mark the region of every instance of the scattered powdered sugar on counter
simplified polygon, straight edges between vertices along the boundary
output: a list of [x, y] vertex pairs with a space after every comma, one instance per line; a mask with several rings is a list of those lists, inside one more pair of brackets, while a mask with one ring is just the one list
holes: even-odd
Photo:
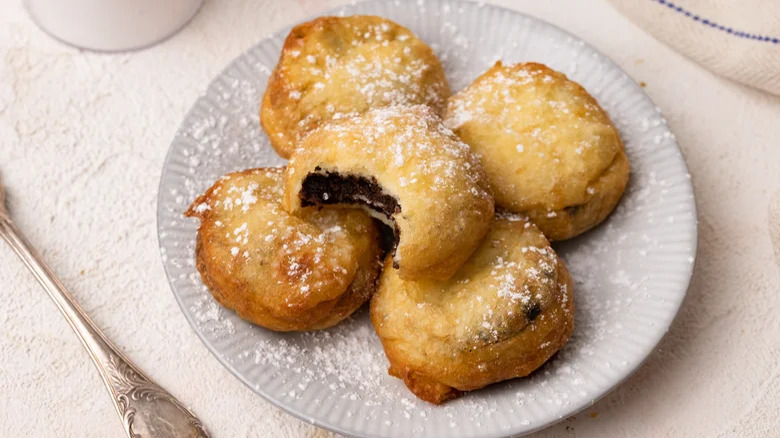
[[[409, 430], [411, 435], [437, 430], [440, 424], [453, 433], [464, 431], [472, 433], [487, 427], [531, 428], [545, 424], [536, 411], [562, 417], [602, 396], [605, 382], [615, 382], [635, 368], [655, 342], [654, 325], [664, 323], [655, 316], [673, 313], [681, 297], [669, 278], [681, 269], [667, 261], [679, 261], [689, 270], [690, 242], [676, 239], [692, 219], [687, 191], [679, 189], [689, 182], [669, 170], [676, 165], [674, 139], [660, 114], [648, 101], [622, 98], [633, 83], [580, 41], [558, 37], [555, 31], [521, 16], [509, 30], [481, 29], [478, 34], [468, 28], [470, 20], [496, 9], [457, 2], [435, 10], [442, 25], [430, 26], [402, 11], [415, 4], [401, 1], [376, 4], [369, 2], [347, 7], [348, 13], [380, 13], [408, 27], [438, 53], [454, 92], [461, 89], [500, 58], [507, 63], [538, 60], [569, 75], [592, 93], [612, 118], [623, 138], [632, 167], [631, 181], [622, 202], [604, 225], [572, 241], [552, 244], [572, 273], [576, 309], [575, 328], [569, 343], [543, 367], [529, 377], [497, 384], [436, 407], [416, 399], [399, 380], [387, 375], [387, 361], [364, 308], [335, 328], [311, 333], [276, 333], [252, 326], [218, 304], [204, 286], [195, 267], [194, 255], [197, 221], [181, 216], [190, 203], [225, 173], [252, 167], [282, 165], [259, 126], [257, 112], [268, 76], [276, 63], [285, 34], [277, 35], [255, 47], [226, 69], [210, 86], [191, 111], [174, 140], [161, 183], [158, 228], [163, 261], [175, 294], [196, 331], [223, 362], [258, 392], [301, 413], [303, 417], [324, 421], [319, 412], [339, 411], [339, 418], [360, 418], [362, 423]], [[235, 193], [242, 206], [254, 204], [253, 196]], [[398, 150], [391, 161], [400, 163], [409, 158], [406, 150]], [[532, 153], [528, 145], [518, 144], [517, 153]], [[558, 49], [551, 52], [549, 40], [556, 40]], [[447, 178], [447, 162], [439, 170]], [[418, 183], [412, 178], [402, 184]]]

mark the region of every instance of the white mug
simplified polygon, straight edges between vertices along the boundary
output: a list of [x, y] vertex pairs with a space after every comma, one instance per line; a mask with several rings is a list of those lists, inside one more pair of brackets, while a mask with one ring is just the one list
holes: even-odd
[[33, 19], [46, 33], [66, 43], [82, 48], [99, 51], [122, 51], [147, 47], [172, 35], [189, 22], [201, 6], [204, 0], [26, 0], [27, 8]]

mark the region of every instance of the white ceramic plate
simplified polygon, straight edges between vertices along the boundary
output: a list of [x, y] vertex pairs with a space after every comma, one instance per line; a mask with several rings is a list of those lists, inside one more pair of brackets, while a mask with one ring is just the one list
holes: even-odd
[[513, 11], [474, 3], [442, 0], [419, 2], [403, 1], [373, 1], [342, 7], [335, 14], [376, 14], [404, 24], [433, 47], [444, 64], [454, 92], [461, 89], [496, 60], [541, 62], [567, 74], [591, 92], [609, 113], [621, 132], [633, 168], [629, 187], [616, 211], [597, 229], [557, 247], [574, 277], [577, 308], [574, 334], [562, 351], [531, 377], [497, 384], [437, 407], [416, 399], [399, 380], [386, 375], [387, 363], [364, 309], [334, 329], [306, 334], [279, 334], [250, 325], [217, 304], [200, 280], [193, 260], [197, 223], [181, 215], [191, 201], [224, 173], [251, 167], [283, 164], [283, 160], [275, 155], [258, 123], [258, 109], [269, 74], [276, 64], [288, 27], [263, 40], [233, 62], [214, 80], [184, 120], [172, 144], [162, 174], [158, 202], [158, 229], [162, 258], [172, 289], [193, 329], [213, 353], [237, 377], [263, 397], [305, 421], [348, 435], [386, 437], [432, 436], [463, 437], [493, 437], [520, 434], [540, 429], [585, 408], [616, 386], [640, 366], [666, 332], [685, 295], [693, 267], [697, 239], [695, 205], [686, 166], [674, 138], [658, 109], [632, 80], [611, 61], [579, 39], [551, 25]]

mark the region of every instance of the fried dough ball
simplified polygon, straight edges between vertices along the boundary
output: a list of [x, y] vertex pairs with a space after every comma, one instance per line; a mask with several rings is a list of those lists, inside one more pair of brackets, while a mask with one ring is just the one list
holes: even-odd
[[431, 49], [406, 28], [384, 18], [373, 16], [357, 16], [341, 17], [327, 16], [294, 27], [285, 41], [279, 61], [269, 80], [262, 104], [261, 122], [275, 150], [283, 157], [288, 158], [306, 133], [324, 121], [366, 111], [371, 108], [399, 104], [423, 104], [431, 106], [438, 115], [442, 114], [450, 91], [442, 66]]
[[465, 89], [450, 98], [444, 123], [463, 139], [480, 157], [490, 180], [497, 208], [527, 215], [534, 221], [550, 240], [564, 240], [582, 233], [603, 221], [616, 206], [629, 180], [629, 164], [618, 132], [603, 109], [582, 87], [562, 74], [540, 64], [527, 63], [505, 66], [499, 62]]
[[573, 285], [566, 268], [537, 227], [523, 217], [504, 214], [496, 217], [483, 243], [451, 280], [405, 281], [393, 270], [385, 268], [380, 276], [378, 290], [371, 303], [371, 320], [380, 338], [390, 363], [389, 373], [403, 380], [417, 397], [435, 404], [493, 383], [527, 375], [539, 367], [564, 345], [573, 329], [574, 319]]
[[335, 325], [359, 308], [373, 293], [380, 266], [379, 230], [377, 224], [362, 211], [342, 209], [337, 210], [301, 209], [298, 216], [289, 215], [280, 205], [283, 189], [283, 167], [247, 170], [225, 175], [193, 203], [184, 215], [199, 218], [201, 222], [197, 237], [196, 257], [197, 267], [206, 286], [222, 305], [237, 312], [240, 317], [257, 325], [276, 331], [299, 331], [321, 329]]
[[479, 245], [489, 227], [494, 214], [494, 206], [486, 176], [478, 160], [468, 147], [453, 134], [427, 106], [417, 105], [384, 107], [322, 125], [305, 138], [288, 163], [286, 176], [284, 206], [292, 214], [309, 205], [359, 205], [386, 224], [392, 235], [393, 263], [402, 279], [449, 278]]

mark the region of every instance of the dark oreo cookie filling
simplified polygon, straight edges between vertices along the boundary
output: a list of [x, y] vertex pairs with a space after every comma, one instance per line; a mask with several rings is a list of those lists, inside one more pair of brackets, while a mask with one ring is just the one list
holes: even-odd
[[384, 193], [376, 178], [353, 175], [346, 175], [335, 172], [323, 172], [317, 167], [317, 172], [309, 173], [303, 181], [299, 196], [302, 206], [344, 204], [359, 204], [385, 217], [388, 222], [380, 221], [383, 225], [382, 230], [383, 246], [387, 252], [396, 250], [400, 232], [393, 216], [401, 211], [401, 207], [394, 197]]
[[540, 303], [535, 302], [526, 308], [525, 313], [526, 317], [530, 323], [536, 319], [536, 318], [541, 312], [541, 308], [539, 304]]

